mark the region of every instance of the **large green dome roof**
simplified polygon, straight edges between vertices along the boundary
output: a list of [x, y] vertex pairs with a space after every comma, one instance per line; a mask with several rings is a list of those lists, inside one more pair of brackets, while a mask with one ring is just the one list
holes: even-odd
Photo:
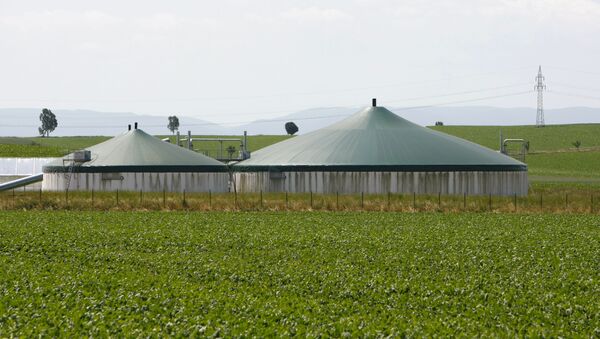
[[313, 171], [431, 171], [520, 171], [528, 170], [526, 165], [510, 157], [468, 141], [417, 125], [400, 117], [383, 107], [368, 107], [337, 123], [313, 132], [295, 137], [264, 148], [253, 153], [250, 159], [240, 162], [233, 167], [238, 171], [286, 170]]
[[[170, 143], [165, 142], [138, 129], [134, 129], [101, 143], [88, 148], [91, 153], [91, 160], [74, 167], [74, 172], [224, 172], [228, 171], [228, 166], [214, 159]], [[43, 172], [63, 172], [68, 170], [73, 155], [69, 154], [62, 159], [52, 162], [43, 167]]]

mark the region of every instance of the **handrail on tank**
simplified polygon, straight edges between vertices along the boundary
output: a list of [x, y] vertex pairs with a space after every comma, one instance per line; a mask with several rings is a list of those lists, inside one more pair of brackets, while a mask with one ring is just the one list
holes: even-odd
[[502, 145], [501, 153], [506, 153], [506, 147], [509, 142], [514, 142], [521, 143], [523, 147], [528, 141], [524, 139], [516, 138], [506, 138], [508, 139], [504, 139]]

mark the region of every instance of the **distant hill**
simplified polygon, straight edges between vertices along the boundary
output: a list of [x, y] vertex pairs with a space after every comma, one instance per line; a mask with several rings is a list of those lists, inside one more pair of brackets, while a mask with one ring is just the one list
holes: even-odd
[[[268, 135], [285, 134], [284, 123], [293, 120], [299, 127], [299, 134], [303, 134], [334, 123], [358, 111], [360, 107], [323, 107], [300, 111], [273, 119], [259, 120], [239, 126], [227, 127], [196, 118], [180, 116], [181, 125], [180, 130], [185, 133], [189, 130], [198, 135], [241, 135], [245, 129], [251, 135], [263, 134]], [[412, 108], [392, 107], [388, 108], [403, 117], [421, 125], [429, 126], [434, 125], [436, 121], [441, 121], [446, 125], [534, 125], [536, 112], [534, 108], [519, 107], [515, 108], [502, 108], [487, 106], [466, 106], [464, 107], [438, 107]], [[128, 124], [137, 121], [143, 129], [153, 134], [168, 134], [167, 126], [167, 116], [158, 116], [140, 115], [128, 112], [102, 112], [87, 110], [65, 110], [57, 109], [52, 111], [57, 115], [59, 126], [52, 135], [63, 136], [115, 135], [125, 130]], [[25, 108], [0, 109], [0, 136], [37, 136], [38, 117], [41, 109]], [[600, 108], [578, 107], [556, 109], [549, 109], [545, 111], [547, 125], [585, 123], [600, 123]]]
[[[523, 107], [511, 108], [502, 108], [486, 106], [467, 106], [463, 107], [430, 107], [418, 109], [408, 109], [400, 107], [387, 107], [393, 112], [413, 122], [426, 126], [434, 125], [436, 121], [442, 121], [446, 125], [531, 125], [535, 124], [536, 109]], [[303, 134], [334, 123], [347, 117], [361, 108], [335, 107], [325, 108], [317, 108], [301, 111], [270, 120], [260, 120], [234, 128], [236, 133], [240, 133], [245, 130], [252, 134], [274, 134], [285, 133], [283, 125], [287, 121], [294, 121], [299, 127], [299, 134]], [[545, 111], [546, 124], [553, 124], [600, 123], [600, 108], [578, 107], [556, 109], [549, 109]]]
[[[113, 136], [126, 130], [128, 125], [138, 121], [140, 127], [152, 134], [169, 134], [167, 116], [160, 116], [140, 115], [128, 112], [103, 112], [88, 110], [72, 110], [52, 109], [53, 113], [57, 116], [59, 127], [50, 135], [55, 136], [83, 136], [98, 135]], [[37, 127], [41, 124], [38, 119], [41, 109], [37, 108], [8, 108], [0, 110], [0, 136], [38, 136]], [[194, 118], [179, 116], [181, 125], [180, 129], [184, 134], [189, 128], [193, 131], [201, 129], [204, 134], [226, 135], [231, 134], [231, 130], [225, 127], [202, 120]]]

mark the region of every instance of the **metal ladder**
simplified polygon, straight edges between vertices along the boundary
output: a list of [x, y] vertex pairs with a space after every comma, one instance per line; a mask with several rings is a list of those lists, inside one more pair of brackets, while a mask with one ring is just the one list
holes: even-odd
[[64, 173], [64, 177], [66, 182], [66, 190], [68, 190], [70, 186], [71, 178], [72, 178], [75, 165], [75, 161], [71, 161], [67, 170], [68, 171]]

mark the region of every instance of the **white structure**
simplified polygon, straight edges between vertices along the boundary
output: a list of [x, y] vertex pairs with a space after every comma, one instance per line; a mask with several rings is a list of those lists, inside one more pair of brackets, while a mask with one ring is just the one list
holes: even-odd
[[238, 192], [276, 192], [355, 193], [391, 193], [497, 195], [526, 195], [528, 191], [527, 166], [519, 161], [471, 142], [420, 126], [401, 118], [383, 107], [376, 107], [374, 100], [373, 105], [336, 124], [308, 134], [289, 139], [254, 152], [251, 158], [234, 165], [234, 183]]
[[116, 137], [82, 151], [70, 154], [43, 167], [42, 190], [59, 191], [69, 190], [128, 191], [209, 192], [227, 192], [229, 185], [229, 171], [226, 165], [216, 160], [178, 146], [164, 142], [136, 128]]
[[42, 167], [47, 164], [60, 158], [0, 158], [0, 176], [26, 176], [35, 174], [42, 173]]

